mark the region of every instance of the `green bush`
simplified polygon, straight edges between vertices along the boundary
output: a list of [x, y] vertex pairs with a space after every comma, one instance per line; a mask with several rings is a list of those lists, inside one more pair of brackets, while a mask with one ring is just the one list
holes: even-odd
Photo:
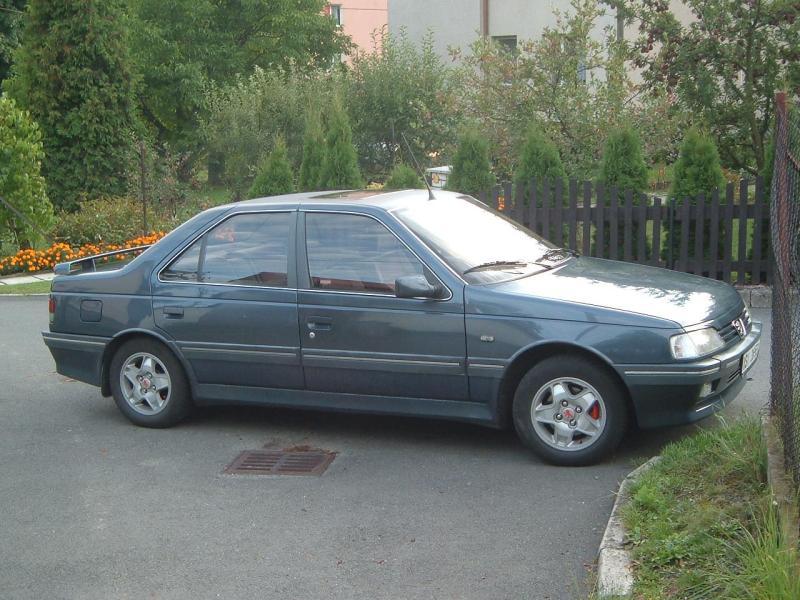
[[424, 185], [420, 177], [413, 168], [402, 163], [395, 166], [386, 182], [384, 186], [385, 189], [399, 190], [408, 189], [418, 189]]
[[127, 167], [132, 157], [133, 148], [130, 132], [138, 127], [135, 105], [132, 70], [126, 34], [126, 10], [122, 0], [73, 0], [66, 2], [51, 0], [29, 0], [25, 18], [26, 23], [21, 46], [15, 56], [13, 79], [6, 81], [10, 93], [29, 111], [42, 129], [45, 154], [41, 167], [56, 207], [68, 210], [75, 209], [80, 199], [125, 193]]
[[[9, 232], [18, 246], [30, 246], [43, 237], [44, 232], [51, 226], [53, 219], [53, 208], [46, 194], [44, 178], [40, 175], [40, 163], [44, 156], [39, 128], [31, 119], [28, 113], [17, 108], [13, 100], [2, 94], [0, 98], [0, 197], [5, 201], [0, 204], [0, 234]], [[0, 239], [6, 236], [0, 235]]]
[[325, 155], [325, 141], [319, 112], [314, 105], [306, 111], [302, 160], [299, 177], [300, 190], [309, 191], [318, 189], [321, 181], [321, 176]]
[[[133, 199], [125, 197], [107, 197], [81, 202], [76, 212], [60, 214], [52, 233], [56, 241], [64, 241], [73, 246], [79, 246], [88, 243], [100, 243], [119, 244], [143, 233], [142, 210], [140, 203]], [[150, 220], [154, 224], [148, 228], [152, 230], [159, 229], [155, 213], [151, 211]]]
[[624, 197], [623, 191], [633, 190], [635, 200], [638, 200], [638, 196], [646, 190], [648, 181], [648, 169], [642, 154], [641, 142], [637, 133], [629, 128], [623, 128], [612, 132], [606, 142], [601, 169], [600, 178], [607, 188], [617, 187], [620, 192], [620, 199]]
[[[632, 192], [632, 206], [640, 205], [643, 193], [647, 189], [648, 177], [648, 169], [642, 154], [641, 141], [637, 133], [630, 128], [624, 127], [611, 132], [606, 141], [600, 173], [600, 179], [606, 187], [607, 193], [603, 203], [608, 207], [611, 200], [610, 190], [616, 187], [620, 206], [625, 202], [626, 192]], [[623, 257], [625, 224], [620, 220], [617, 230], [617, 257]], [[631, 224], [630, 236], [632, 255], [637, 254], [638, 222], [634, 219]], [[602, 256], [610, 256], [610, 232], [606, 231]], [[595, 247], [597, 245], [596, 231], [593, 235]], [[649, 255], [649, 248], [645, 247], [645, 255]], [[636, 257], [642, 260], [646, 257]]]
[[[667, 231], [664, 238], [663, 254], [667, 255], [671, 246], [675, 257], [679, 254], [682, 236], [680, 216], [682, 212], [681, 208], [686, 201], [695, 206], [699, 195], [704, 194], [707, 200], [716, 188], [720, 188], [725, 184], [725, 180], [716, 146], [712, 140], [693, 128], [688, 131], [681, 146], [679, 157], [673, 168], [673, 179], [670, 195], [675, 203], [677, 218], [673, 228]], [[709, 257], [712, 253], [709, 246], [710, 230], [710, 221], [705, 219], [703, 241], [705, 257]], [[689, 255], [694, 256], [696, 230], [692, 222], [689, 229], [688, 242]], [[721, 229], [718, 236], [719, 246], [715, 251], [717, 255], [724, 246], [725, 241], [724, 236], [725, 230]]]
[[[523, 198], [529, 198], [531, 180], [535, 178], [540, 187], [546, 179], [551, 185], [557, 180], [562, 180], [566, 183], [566, 172], [557, 148], [538, 126], [532, 124], [527, 132], [515, 173], [515, 185], [522, 190]], [[541, 196], [537, 196], [539, 204], [541, 206]], [[568, 196], [564, 194], [564, 200]]]
[[459, 140], [458, 148], [453, 159], [452, 171], [447, 182], [447, 188], [453, 190], [473, 195], [489, 191], [495, 183], [495, 178], [491, 170], [488, 142], [476, 129], [468, 129], [462, 135]]
[[348, 189], [359, 188], [363, 185], [358, 165], [356, 151], [352, 141], [352, 133], [348, 117], [342, 106], [341, 99], [335, 98], [330, 108], [328, 119], [326, 136], [325, 155], [320, 181], [320, 187], [324, 189]]
[[286, 145], [284, 139], [279, 136], [273, 150], [267, 158], [249, 191], [250, 197], [263, 197], [290, 193], [294, 191], [293, 173], [288, 158]]

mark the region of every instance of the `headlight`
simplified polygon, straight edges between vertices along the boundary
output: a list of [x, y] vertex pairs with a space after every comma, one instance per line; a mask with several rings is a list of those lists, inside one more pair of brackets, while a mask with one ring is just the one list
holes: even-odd
[[724, 346], [724, 342], [716, 330], [710, 327], [686, 333], [677, 335], [670, 337], [670, 345], [673, 356], [677, 359], [684, 359], [700, 357], [710, 353]]

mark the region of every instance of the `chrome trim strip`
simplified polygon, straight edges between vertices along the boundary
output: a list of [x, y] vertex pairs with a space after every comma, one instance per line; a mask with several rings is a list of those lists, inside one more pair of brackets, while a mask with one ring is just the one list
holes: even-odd
[[73, 337], [68, 337], [51, 333], [43, 332], [42, 335], [45, 341], [51, 340], [58, 342], [65, 342], [88, 345], [99, 346], [106, 346], [108, 342], [106, 341], [97, 341], [84, 339]]
[[696, 410], [695, 408], [695, 413], [701, 412], [706, 410], [714, 406], [714, 404], [713, 402], [698, 408]]
[[[447, 290], [449, 294], [447, 298], [422, 299], [426, 301], [445, 302], [453, 299], [453, 291], [438, 276], [434, 270], [403, 240], [385, 223], [381, 220], [373, 215], [361, 212], [343, 210], [303, 208], [301, 205], [298, 212], [311, 213], [344, 214], [359, 216], [369, 217], [377, 222], [388, 231], [410, 252], [414, 255], [424, 267], [430, 271], [443, 287]], [[380, 296], [396, 298], [394, 294], [363, 293], [334, 290], [323, 290], [311, 287], [307, 289], [302, 288], [303, 291], [321, 292], [332, 292], [353, 295]], [[307, 237], [304, 232], [303, 238], [306, 245], [306, 260], [308, 263]], [[401, 221], [395, 217], [396, 221], [403, 225]], [[427, 244], [418, 241], [427, 248]], [[310, 266], [307, 265], [310, 278]], [[407, 300], [414, 300], [414, 298], [407, 298]]]
[[499, 369], [504, 369], [505, 365], [483, 364], [473, 363], [469, 363], [467, 367], [474, 368]]
[[431, 361], [419, 360], [364, 357], [340, 356], [336, 356], [312, 354], [303, 354], [303, 358], [312, 359], [335, 360], [345, 360], [388, 363], [419, 365], [451, 366], [454, 367], [462, 366], [460, 362]]
[[712, 374], [719, 371], [721, 367], [714, 367], [714, 368], [698, 371], [679, 370], [671, 371], [624, 371], [625, 375], [631, 375], [635, 376], [642, 375], [661, 375], [665, 376], [676, 375], [697, 375], [699, 376]]
[[296, 358], [299, 355], [296, 353], [265, 350], [246, 350], [234, 349], [212, 348], [197, 347], [187, 346], [180, 349], [183, 351], [214, 353], [229, 353], [249, 355], [260, 356], [279, 356]]

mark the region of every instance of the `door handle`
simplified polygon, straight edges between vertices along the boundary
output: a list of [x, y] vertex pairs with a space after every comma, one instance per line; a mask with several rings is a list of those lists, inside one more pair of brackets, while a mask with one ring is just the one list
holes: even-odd
[[163, 313], [166, 318], [182, 318], [184, 314], [184, 310], [183, 307], [168, 306], [163, 308]]
[[330, 331], [332, 328], [332, 319], [328, 318], [320, 317], [310, 317], [307, 322], [307, 328], [311, 331]]

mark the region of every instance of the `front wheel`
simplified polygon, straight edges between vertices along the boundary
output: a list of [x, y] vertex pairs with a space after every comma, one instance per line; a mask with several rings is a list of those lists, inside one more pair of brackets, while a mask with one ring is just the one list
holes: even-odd
[[134, 424], [146, 427], [161, 428], [173, 426], [187, 416], [192, 406], [188, 383], [181, 365], [174, 355], [162, 344], [154, 340], [138, 338], [123, 343], [113, 356], [110, 366], [110, 380], [113, 396], [119, 410]]
[[523, 443], [545, 460], [556, 465], [575, 466], [593, 464], [603, 459], [618, 446], [626, 429], [628, 417], [624, 391], [618, 382], [604, 369], [584, 358], [563, 355], [548, 358], [533, 366], [519, 383], [513, 401], [513, 418], [516, 431]]

